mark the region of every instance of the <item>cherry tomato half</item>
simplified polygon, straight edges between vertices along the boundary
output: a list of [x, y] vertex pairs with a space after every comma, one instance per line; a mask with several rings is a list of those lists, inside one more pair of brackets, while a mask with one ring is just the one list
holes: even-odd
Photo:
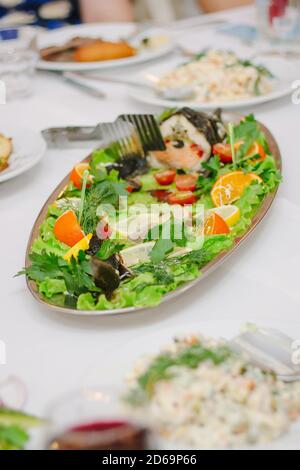
[[176, 188], [180, 191], [193, 191], [196, 189], [196, 185], [198, 177], [198, 176], [190, 174], [184, 174], [182, 175], [177, 175], [175, 180]]
[[134, 187], [133, 186], [129, 184], [126, 188], [127, 192], [132, 193], [134, 189]]
[[171, 193], [171, 192], [166, 190], [160, 189], [156, 190], [151, 191], [151, 195], [156, 198], [160, 201], [164, 202], [168, 200], [168, 198]]
[[157, 182], [159, 184], [165, 186], [163, 185], [168, 185], [174, 182], [175, 177], [176, 175], [176, 171], [172, 170], [165, 170], [167, 171], [159, 172], [154, 175]]
[[196, 202], [196, 196], [190, 191], [181, 191], [179, 192], [171, 193], [168, 198], [168, 200], [167, 200], [169, 204], [190, 205]]
[[213, 146], [213, 154], [215, 155], [219, 155], [221, 163], [230, 163], [232, 162], [232, 158], [231, 145], [229, 144], [218, 143]]

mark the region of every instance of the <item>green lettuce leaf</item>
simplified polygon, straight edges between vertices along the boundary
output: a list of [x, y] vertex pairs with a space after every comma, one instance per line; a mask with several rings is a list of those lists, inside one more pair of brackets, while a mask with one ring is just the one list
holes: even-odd
[[22, 450], [29, 439], [29, 434], [23, 429], [17, 426], [0, 426], [0, 450]]
[[231, 234], [234, 237], [241, 235], [245, 232], [252, 221], [253, 216], [261, 204], [267, 190], [265, 186], [259, 183], [254, 182], [246, 188], [243, 194], [238, 201], [236, 201], [235, 205], [240, 208], [241, 216], [237, 224], [232, 227]]
[[32, 246], [31, 252], [34, 253], [41, 254], [44, 250], [48, 254], [53, 254], [57, 256], [64, 256], [69, 249], [69, 246], [66, 245], [57, 240], [55, 236], [53, 231], [54, 225], [57, 219], [51, 216], [47, 217], [40, 227], [40, 236], [35, 239]]
[[65, 282], [63, 279], [53, 279], [47, 278], [39, 284], [39, 292], [43, 294], [45, 297], [50, 298], [57, 294], [63, 293], [67, 290]]

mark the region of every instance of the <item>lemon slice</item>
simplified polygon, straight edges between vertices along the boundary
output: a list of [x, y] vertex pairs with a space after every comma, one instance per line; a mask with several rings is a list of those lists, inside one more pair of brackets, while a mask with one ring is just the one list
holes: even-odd
[[[150, 253], [156, 242], [155, 240], [150, 242], [142, 243], [125, 249], [119, 252], [126, 267], [130, 267], [143, 262], [148, 262], [150, 259]], [[166, 257], [169, 258], [176, 257], [180, 257], [193, 250], [188, 247], [181, 247], [175, 246], [173, 251]]]
[[149, 255], [155, 243], [155, 241], [151, 241], [151, 242], [142, 243], [125, 249], [120, 251], [120, 255], [122, 256], [125, 266], [128, 267], [132, 266], [141, 262], [145, 262], [149, 260]]
[[241, 214], [240, 215], [240, 210], [237, 206], [233, 205], [224, 205], [216, 208], [210, 209], [209, 213], [210, 212], [214, 212], [218, 214], [227, 224], [228, 226], [232, 226], [236, 224], [240, 218]]
[[65, 254], [63, 258], [68, 262], [70, 262], [72, 257], [74, 257], [76, 260], [80, 251], [84, 251], [88, 249], [89, 247], [89, 243], [92, 237], [92, 234], [88, 234], [83, 238], [76, 244]]
[[149, 230], [160, 224], [166, 222], [170, 217], [169, 213], [164, 214], [158, 213], [152, 213], [146, 212], [135, 215], [129, 217], [125, 217], [118, 221], [116, 228], [116, 234], [121, 238], [128, 239], [134, 241], [142, 241], [146, 236]]

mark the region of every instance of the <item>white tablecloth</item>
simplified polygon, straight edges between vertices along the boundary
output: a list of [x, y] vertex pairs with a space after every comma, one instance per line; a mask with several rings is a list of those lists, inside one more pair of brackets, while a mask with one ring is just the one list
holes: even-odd
[[[241, 324], [249, 322], [278, 327], [300, 339], [300, 285], [299, 280], [300, 252], [299, 248], [300, 218], [300, 158], [299, 143], [300, 105], [293, 105], [290, 97], [279, 100], [253, 109], [258, 119], [265, 123], [277, 138], [283, 157], [283, 182], [271, 212], [247, 242], [219, 270], [183, 296], [150, 312], [106, 318], [76, 318], [53, 313], [37, 303], [27, 291], [24, 278], [12, 278], [23, 265], [28, 236], [39, 210], [50, 193], [74, 164], [85, 155], [86, 151], [48, 151], [40, 164], [30, 171], [0, 186], [0, 339], [6, 343], [7, 365], [0, 365], [0, 379], [12, 374], [21, 377], [27, 385], [29, 395], [26, 408], [34, 413], [42, 413], [49, 401], [65, 392], [82, 386], [92, 364], [103, 365], [103, 372], [98, 378], [99, 385], [124, 375], [124, 370], [113, 371], [109, 368], [111, 351], [122, 356], [122, 345], [162, 329], [174, 330], [179, 325], [197, 324], [199, 332], [205, 323], [225, 324], [235, 333]], [[94, 99], [66, 83], [59, 76], [40, 72], [37, 76], [34, 95], [30, 98], [0, 106], [0, 123], [9, 123], [38, 130], [51, 126], [75, 124], [93, 124], [102, 120], [113, 120], [118, 114], [126, 112], [151, 112], [157, 109], [137, 104], [126, 96], [127, 87], [120, 85], [101, 84], [108, 95], [107, 101]]]

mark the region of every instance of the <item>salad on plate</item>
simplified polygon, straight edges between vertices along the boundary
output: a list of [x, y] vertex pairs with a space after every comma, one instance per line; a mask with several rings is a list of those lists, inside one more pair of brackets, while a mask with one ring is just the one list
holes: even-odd
[[158, 306], [168, 293], [174, 292], [198, 279], [216, 258], [228, 252], [249, 232], [254, 220], [268, 197], [273, 197], [281, 179], [280, 170], [272, 153], [265, 133], [252, 114], [234, 123], [224, 122], [219, 111], [210, 115], [187, 108], [165, 111], [159, 118], [160, 128], [165, 144], [165, 150], [149, 152], [145, 155], [133, 154], [121, 160], [117, 158], [116, 143], [107, 148], [95, 150], [90, 157], [73, 168], [65, 183], [58, 187], [46, 208], [47, 214], [33, 232], [29, 246], [27, 265], [19, 274], [25, 274], [40, 300], [52, 306], [86, 312], [118, 312]]
[[127, 378], [127, 391], [124, 397], [128, 407], [137, 414], [147, 418], [159, 435], [162, 448], [190, 448], [205, 449], [218, 448], [242, 448], [271, 442], [288, 432], [300, 414], [300, 383], [284, 383], [271, 371], [252, 365], [247, 358], [232, 352], [225, 340], [218, 340], [195, 334], [185, 336], [177, 337], [157, 354], [140, 358]]
[[182, 87], [193, 87], [194, 93], [192, 101], [202, 103], [221, 103], [244, 100], [271, 93], [274, 89], [275, 82], [274, 77], [269, 69], [248, 59], [247, 60], [239, 58], [233, 51], [208, 49], [196, 55], [190, 62], [178, 66], [169, 71], [159, 78], [156, 84], [157, 90], [161, 92], [170, 89]]

